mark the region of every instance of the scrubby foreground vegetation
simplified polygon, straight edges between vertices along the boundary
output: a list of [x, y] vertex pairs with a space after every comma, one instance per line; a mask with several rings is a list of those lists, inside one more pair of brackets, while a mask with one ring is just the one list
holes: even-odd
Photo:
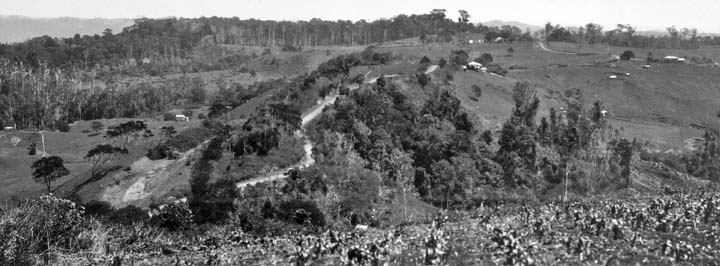
[[[688, 192], [668, 191], [660, 196], [586, 200], [565, 204], [536, 204], [520, 202], [490, 205], [469, 211], [442, 212], [425, 218], [421, 221], [379, 229], [341, 231], [319, 227], [308, 228], [304, 231], [274, 236], [260, 236], [246, 233], [242, 228], [243, 219], [235, 215], [227, 226], [207, 226], [202, 229], [180, 230], [176, 227], [191, 222], [192, 216], [184, 203], [173, 204], [154, 212], [142, 223], [127, 225], [106, 223], [88, 214], [87, 210], [68, 201], [49, 196], [23, 203], [23, 207], [4, 211], [0, 220], [2, 242], [0, 260], [3, 265], [28, 265], [45, 262], [61, 265], [234, 265], [242, 264], [346, 265], [366, 264], [381, 265], [387, 263], [403, 265], [433, 264], [446, 265], [579, 265], [633, 265], [637, 263], [651, 265], [716, 265], [719, 253], [718, 238], [720, 223], [720, 194], [713, 192]], [[300, 219], [301, 214], [295, 213], [295, 219]]]

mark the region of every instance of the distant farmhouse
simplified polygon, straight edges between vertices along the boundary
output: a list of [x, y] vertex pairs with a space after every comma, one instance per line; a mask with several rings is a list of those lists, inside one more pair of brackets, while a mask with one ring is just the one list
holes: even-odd
[[180, 122], [187, 122], [189, 121], [189, 117], [186, 116], [181, 114], [179, 114], [175, 116], [175, 121]]
[[668, 63], [684, 63], [686, 59], [685, 58], [681, 58], [676, 56], [666, 56], [663, 58], [663, 62]]

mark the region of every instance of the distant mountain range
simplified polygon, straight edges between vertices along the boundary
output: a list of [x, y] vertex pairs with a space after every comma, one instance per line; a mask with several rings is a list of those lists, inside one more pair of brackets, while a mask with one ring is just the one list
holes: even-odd
[[533, 32], [538, 31], [543, 29], [543, 26], [533, 25], [521, 22], [515, 21], [514, 21], [513, 21], [491, 20], [493, 21], [481, 22], [481, 24], [482, 24], [489, 27], [499, 27], [505, 25], [515, 26], [521, 29], [523, 32], [529, 29], [530, 32]]
[[0, 16], [0, 43], [8, 43], [21, 42], [31, 38], [46, 35], [53, 37], [71, 37], [77, 33], [81, 35], [86, 35], [101, 34], [105, 29], [109, 28], [115, 33], [122, 31], [123, 28], [134, 24], [134, 19], [115, 19], [93, 18], [72, 18], [68, 17], [58, 18], [33, 18], [21, 16]]

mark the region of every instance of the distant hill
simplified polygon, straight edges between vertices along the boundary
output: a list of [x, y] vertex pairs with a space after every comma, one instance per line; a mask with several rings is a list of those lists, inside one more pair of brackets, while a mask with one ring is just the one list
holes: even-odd
[[528, 24], [526, 23], [515, 21], [514, 21], [513, 21], [491, 20], [493, 21], [481, 22], [481, 23], [486, 26], [491, 27], [499, 27], [503, 25], [508, 25], [515, 26], [523, 30], [524, 31], [528, 29], [532, 32], [538, 31], [543, 29], [543, 27], [541, 26]]
[[86, 35], [101, 34], [107, 27], [116, 33], [122, 31], [123, 28], [134, 24], [134, 19], [113, 19], [93, 18], [89, 19], [83, 18], [72, 18], [68, 17], [58, 18], [35, 18], [20, 16], [0, 16], [0, 43], [8, 43], [21, 42], [31, 38], [46, 35], [53, 37], [71, 37], [75, 34]]

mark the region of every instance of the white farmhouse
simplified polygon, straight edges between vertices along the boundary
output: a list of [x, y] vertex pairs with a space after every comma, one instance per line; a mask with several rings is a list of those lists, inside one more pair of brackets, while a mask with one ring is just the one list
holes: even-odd
[[189, 121], [189, 117], [188, 117], [184, 115], [180, 114], [175, 116], [175, 121], [180, 122], [187, 122]]

